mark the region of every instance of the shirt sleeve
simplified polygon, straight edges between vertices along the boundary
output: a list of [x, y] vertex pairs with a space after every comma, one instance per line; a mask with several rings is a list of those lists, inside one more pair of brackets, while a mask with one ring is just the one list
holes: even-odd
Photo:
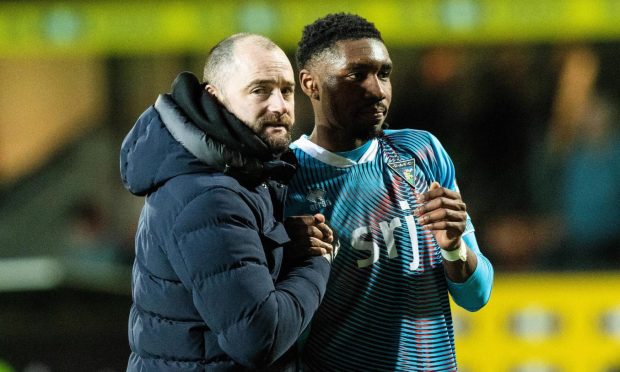
[[328, 261], [322, 257], [313, 257], [301, 262], [275, 280], [270, 272], [265, 249], [276, 249], [278, 244], [260, 235], [255, 212], [239, 194], [226, 188], [216, 188], [204, 193], [187, 205], [175, 221], [174, 232], [177, 259], [172, 260], [184, 285], [192, 291], [194, 305], [208, 327], [216, 334], [220, 348], [236, 362], [250, 368], [260, 368], [270, 364], [284, 354], [296, 341], [316, 310], [324, 294], [330, 268]]
[[[455, 303], [469, 311], [476, 311], [483, 307], [489, 300], [492, 288], [494, 271], [492, 265], [488, 259], [484, 256], [480, 250], [475, 236], [473, 223], [468, 215], [465, 230], [462, 237], [468, 247], [477, 255], [477, 267], [470, 277], [463, 283], [459, 283], [448, 280], [448, 285], [449, 291]], [[439, 180], [441, 184], [455, 191], [460, 192], [456, 180], [456, 173], [452, 160], [439, 141], [436, 137], [429, 133], [431, 147], [435, 156], [432, 169], [435, 179]]]
[[480, 251], [473, 231], [462, 236], [462, 238], [467, 245], [477, 256], [477, 265], [475, 270], [469, 278], [465, 282], [461, 283], [454, 282], [448, 279], [448, 289], [455, 303], [460, 306], [469, 311], [476, 311], [483, 307], [489, 300], [493, 283], [494, 270], [490, 262]]

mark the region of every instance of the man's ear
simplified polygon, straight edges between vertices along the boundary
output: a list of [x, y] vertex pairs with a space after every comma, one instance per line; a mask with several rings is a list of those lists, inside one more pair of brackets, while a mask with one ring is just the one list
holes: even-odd
[[306, 69], [302, 69], [299, 74], [299, 79], [302, 91], [310, 98], [316, 100], [320, 99], [317, 82], [314, 78], [312, 74]]
[[222, 102], [220, 95], [222, 95], [221, 94], [217, 88], [210, 84], [208, 84], [205, 86], [205, 90], [206, 90], [208, 94], [215, 98], [219, 101]]

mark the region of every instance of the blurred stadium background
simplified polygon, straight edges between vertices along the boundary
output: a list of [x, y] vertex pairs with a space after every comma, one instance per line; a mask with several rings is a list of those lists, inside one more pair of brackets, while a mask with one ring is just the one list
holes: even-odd
[[[239, 31], [264, 33], [283, 47], [292, 59], [303, 25], [332, 11], [356, 12], [374, 22], [382, 32], [395, 64], [393, 79], [394, 99], [388, 121], [393, 128], [411, 127], [429, 130], [440, 138], [455, 162], [461, 190], [477, 229], [479, 243], [496, 266], [496, 282], [490, 304], [473, 315], [455, 308], [456, 341], [460, 370], [471, 372], [500, 371], [515, 372], [620, 371], [620, 161], [618, 106], [620, 101], [620, 0], [520, 0], [248, 1], [0, 1], [0, 372], [93, 371], [124, 371], [128, 354], [126, 326], [130, 297], [130, 270], [134, 229], [142, 201], [123, 190], [117, 168], [120, 142], [139, 114], [168, 88], [178, 72], [188, 70], [200, 76], [207, 51], [219, 39]], [[296, 136], [309, 130], [312, 118], [307, 98], [298, 95]]]

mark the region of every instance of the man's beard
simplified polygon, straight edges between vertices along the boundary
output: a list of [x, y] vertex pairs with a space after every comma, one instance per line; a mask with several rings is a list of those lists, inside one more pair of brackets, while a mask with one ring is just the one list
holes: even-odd
[[[268, 146], [272, 152], [277, 153], [285, 152], [288, 148], [291, 141], [291, 130], [293, 123], [292, 119], [288, 114], [284, 114], [278, 117], [278, 116], [272, 114], [268, 114], [258, 119], [256, 126], [259, 131], [258, 135]], [[268, 135], [267, 130], [272, 126], [283, 126], [286, 130], [286, 134], [282, 135]]]

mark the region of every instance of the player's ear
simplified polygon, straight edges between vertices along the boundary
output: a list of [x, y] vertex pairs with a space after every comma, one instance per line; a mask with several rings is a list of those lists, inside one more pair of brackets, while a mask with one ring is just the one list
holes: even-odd
[[311, 72], [306, 69], [302, 69], [299, 74], [299, 79], [302, 91], [310, 98], [316, 100], [320, 100], [319, 94], [318, 85], [316, 81]]

